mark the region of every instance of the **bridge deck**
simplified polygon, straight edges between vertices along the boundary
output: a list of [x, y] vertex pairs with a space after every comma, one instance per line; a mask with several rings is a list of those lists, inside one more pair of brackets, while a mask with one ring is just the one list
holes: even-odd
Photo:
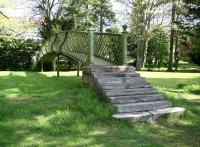
[[113, 64], [103, 59], [96, 57], [94, 57], [94, 65], [102, 65], [106, 66], [109, 65], [113, 65]]

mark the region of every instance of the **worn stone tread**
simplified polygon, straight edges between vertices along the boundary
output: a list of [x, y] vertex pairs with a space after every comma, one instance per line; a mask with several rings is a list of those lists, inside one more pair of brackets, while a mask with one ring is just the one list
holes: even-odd
[[140, 74], [136, 73], [132, 72], [134, 73], [122, 73], [116, 72], [118, 73], [112, 72], [101, 72], [100, 75], [100, 77], [140, 77]]
[[158, 119], [161, 115], [170, 114], [180, 114], [184, 112], [185, 110], [185, 108], [179, 107], [172, 107], [168, 108], [160, 109], [149, 111], [152, 115], [154, 120]]
[[141, 95], [146, 94], [144, 95], [153, 94], [157, 94], [157, 91], [155, 89], [151, 88], [139, 88], [137, 89], [133, 89], [135, 90], [131, 89], [113, 90], [103, 90], [103, 92], [104, 92], [106, 96], [110, 97], [119, 96], [126, 96], [137, 95]]
[[116, 119], [129, 120], [133, 122], [142, 121], [147, 121], [152, 118], [152, 114], [148, 112], [139, 112], [135, 113], [118, 113], [111, 116]]
[[91, 86], [96, 86], [106, 99], [110, 101], [112, 104], [118, 108], [118, 113], [113, 115], [113, 118], [129, 120], [133, 122], [142, 121], [150, 121], [157, 120], [161, 115], [172, 114], [177, 114], [182, 113], [186, 109], [177, 107], [175, 108], [171, 108], [171, 103], [165, 100], [163, 96], [156, 91], [156, 89], [137, 73], [135, 71], [135, 67], [125, 66], [117, 66], [107, 65], [99, 60], [98, 62], [103, 65], [91, 65], [83, 70], [83, 74], [86, 76], [82, 79], [86, 79]]
[[99, 84], [100, 88], [104, 90], [115, 90], [126, 89], [130, 89], [145, 88], [152, 88], [152, 85], [148, 83], [132, 83], [128, 84], [126, 83], [118, 84], [114, 83], [116, 84]]
[[132, 112], [136, 112], [147, 111], [159, 109], [172, 107], [171, 106], [171, 103], [167, 101], [163, 100], [165, 101], [146, 102], [135, 103], [121, 104], [116, 104], [114, 105], [118, 107], [118, 112], [123, 113]]
[[158, 94], [150, 94], [148, 95], [138, 95], [126, 96], [110, 97], [112, 103], [115, 104], [123, 104], [127, 103], [142, 102], [149, 102], [153, 101], [151, 102], [155, 101], [164, 100], [164, 97], [162, 95]]

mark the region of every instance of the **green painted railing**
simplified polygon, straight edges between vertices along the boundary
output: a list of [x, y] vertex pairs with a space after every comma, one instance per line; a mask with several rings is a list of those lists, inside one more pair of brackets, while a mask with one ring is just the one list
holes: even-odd
[[39, 58], [48, 53], [53, 53], [60, 54], [72, 57], [73, 58], [80, 61], [84, 64], [93, 64], [94, 62], [94, 58], [95, 56], [101, 58], [110, 62], [116, 65], [122, 65], [127, 63], [127, 35], [126, 26], [123, 26], [123, 30], [122, 34], [106, 33], [102, 33], [94, 32], [94, 30], [89, 30], [88, 32], [78, 31], [67, 31], [58, 33], [51, 36], [50, 39], [45, 42], [39, 54]]

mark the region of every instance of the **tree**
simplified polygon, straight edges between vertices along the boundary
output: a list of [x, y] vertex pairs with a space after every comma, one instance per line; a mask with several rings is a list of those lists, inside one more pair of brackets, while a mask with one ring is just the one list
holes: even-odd
[[3, 0], [5, 1], [1, 2], [0, 7], [0, 16], [2, 16], [8, 19], [9, 17], [3, 13], [3, 11], [1, 9], [6, 7], [12, 4], [11, 3], [9, 0]]
[[195, 31], [195, 33], [193, 39], [192, 51], [191, 56], [192, 61], [197, 64], [200, 65], [200, 26], [198, 26]]
[[[160, 0], [156, 1], [152, 0], [138, 0], [134, 1], [131, 1], [133, 6], [132, 15], [132, 29], [131, 33], [134, 37], [134, 35], [137, 36], [132, 38], [137, 38], [136, 43], [137, 41], [137, 61], [136, 68], [137, 70], [141, 70], [141, 67], [145, 65], [146, 61], [147, 50], [148, 46], [148, 42], [150, 39], [152, 35], [152, 30], [154, 30], [157, 26], [162, 25], [163, 22], [162, 21], [164, 15], [164, 13], [160, 13], [163, 5], [166, 3], [166, 0]], [[161, 21], [156, 23], [153, 21], [160, 19]]]
[[148, 44], [147, 61], [146, 65], [151, 71], [151, 68], [156, 67], [161, 68], [159, 67], [163, 66], [161, 67], [166, 66], [168, 57], [169, 39], [168, 35], [163, 28], [164, 27], [159, 27], [154, 30], [153, 29], [154, 35], [150, 40]]
[[188, 20], [191, 21], [196, 22], [194, 23], [198, 22], [199, 25], [200, 19], [200, 0], [183, 0], [185, 3], [184, 7], [185, 5], [185, 7], [188, 11], [189, 12], [185, 15]]
[[92, 12], [93, 20], [94, 22], [98, 22], [99, 26], [99, 31], [102, 32], [104, 31], [104, 26], [106, 26], [110, 24], [111, 22], [115, 21], [115, 14], [112, 9], [112, 6], [110, 0], [94, 0], [92, 4]]
[[174, 43], [175, 29], [174, 30], [175, 21], [176, 9], [175, 0], [172, 0], [171, 3], [172, 3], [172, 7], [171, 20], [171, 26], [170, 39], [170, 43], [169, 56], [168, 67], [168, 71], [172, 71], [173, 69], [173, 55], [174, 47]]
[[52, 33], [59, 32], [63, 30], [70, 30], [72, 29], [74, 25], [74, 21], [73, 20], [69, 18], [65, 18], [64, 15], [65, 8], [64, 5], [67, 2], [64, 0], [37, 0], [36, 3], [36, 5], [34, 9], [35, 15], [39, 15], [41, 18], [41, 23], [39, 28], [40, 32], [41, 35], [44, 40], [48, 39], [48, 37], [50, 37]]
[[173, 71], [173, 66], [175, 66], [175, 70], [179, 69], [178, 68], [179, 56], [179, 48], [181, 42], [182, 44], [181, 40], [183, 36], [185, 31], [186, 31], [182, 26], [182, 21], [184, 21], [183, 16], [183, 15], [185, 12], [185, 10], [183, 6], [182, 6], [183, 4], [181, 0], [171, 0], [171, 8], [172, 6], [171, 13], [171, 20], [170, 37], [170, 45], [168, 61], [168, 71]]

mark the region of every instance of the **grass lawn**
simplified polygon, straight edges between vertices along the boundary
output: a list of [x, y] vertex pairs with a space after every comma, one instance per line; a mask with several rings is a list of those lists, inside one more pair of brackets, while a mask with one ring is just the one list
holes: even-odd
[[0, 72], [0, 146], [72, 146], [105, 146], [110, 147], [121, 146], [125, 147], [132, 146], [178, 146], [182, 147], [189, 146], [200, 146], [200, 73], [175, 73], [153, 72], [141, 72], [142, 76], [147, 77], [147, 80], [153, 84], [159, 91], [165, 95], [168, 100], [172, 101], [174, 106], [181, 106], [187, 109], [186, 113], [179, 119], [172, 118], [162, 118], [157, 124], [139, 123], [133, 125], [126, 121], [120, 121], [112, 119], [111, 116], [116, 110], [109, 104], [104, 103], [94, 90], [81, 85], [81, 78], [75, 77], [75, 72], [61, 73], [61, 78], [56, 78], [54, 73], [14, 72]]

